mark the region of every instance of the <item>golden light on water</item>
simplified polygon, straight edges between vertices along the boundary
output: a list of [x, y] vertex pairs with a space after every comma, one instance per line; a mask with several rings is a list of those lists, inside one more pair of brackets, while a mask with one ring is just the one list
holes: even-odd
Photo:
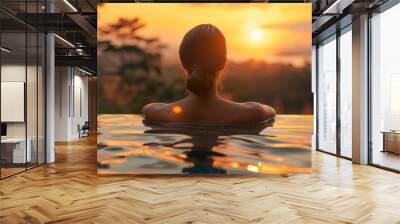
[[247, 167], [247, 171], [248, 170], [252, 172], [258, 173], [259, 171], [259, 167], [258, 167], [254, 165], [248, 165]]
[[104, 141], [105, 144], [109, 146], [116, 147], [139, 147], [143, 145], [141, 143], [132, 141], [118, 140], [117, 140], [108, 139]]
[[[266, 127], [266, 137], [239, 135], [233, 138], [226, 137], [222, 142], [209, 143], [209, 140], [205, 134], [195, 135], [191, 134], [182, 138], [182, 133], [159, 133], [146, 133], [141, 122], [142, 117], [138, 115], [99, 115], [101, 135], [98, 141], [105, 147], [97, 151], [98, 163], [105, 167], [98, 168], [98, 174], [161, 172], [182, 173], [182, 168], [191, 168], [196, 167], [196, 156], [185, 153], [198, 150], [212, 144], [212, 151], [215, 155], [205, 160], [210, 167], [225, 170], [229, 173], [241, 172], [245, 171], [253, 173], [270, 174], [306, 173], [312, 172], [309, 152], [309, 141], [312, 130], [312, 121], [309, 117], [279, 116], [274, 127]], [[252, 145], [264, 146], [264, 150], [252, 149]], [[115, 124], [111, 122], [117, 119], [125, 122]], [[183, 107], [177, 106], [177, 110], [182, 113]], [[128, 123], [138, 125], [131, 125], [130, 129], [124, 125]], [[132, 169], [131, 165], [137, 163], [137, 167]], [[277, 154], [273, 151], [281, 152]], [[246, 141], [253, 142], [250, 144]], [[267, 137], [271, 135], [275, 137]], [[217, 156], [221, 154], [225, 156]]]
[[101, 161], [100, 163], [103, 164], [122, 164], [126, 163], [127, 160], [124, 158], [120, 159], [106, 159]]

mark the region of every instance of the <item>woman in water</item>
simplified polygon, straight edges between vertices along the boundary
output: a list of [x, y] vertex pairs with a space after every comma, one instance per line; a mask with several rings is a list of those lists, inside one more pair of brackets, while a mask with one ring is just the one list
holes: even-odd
[[168, 104], [164, 103], [152, 103], [145, 105], [142, 112], [146, 122], [169, 123], [185, 123], [215, 125], [246, 125], [259, 123], [267, 120], [275, 116], [275, 112], [273, 108], [269, 106], [254, 102], [239, 103], [230, 101], [223, 98], [219, 95], [217, 90], [219, 74], [226, 64], [226, 57], [227, 51], [225, 38], [221, 31], [216, 27], [210, 24], [202, 24], [193, 28], [185, 34], [180, 46], [179, 53], [182, 65], [187, 72], [186, 87], [189, 91], [188, 96], [181, 100]]

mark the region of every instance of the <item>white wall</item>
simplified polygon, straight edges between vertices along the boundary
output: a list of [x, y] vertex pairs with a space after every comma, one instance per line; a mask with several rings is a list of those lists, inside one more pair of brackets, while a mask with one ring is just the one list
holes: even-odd
[[55, 139], [57, 141], [67, 141], [79, 138], [78, 125], [83, 125], [85, 121], [88, 121], [88, 77], [75, 68], [69, 67], [56, 67], [56, 76], [55, 107], [55, 124], [56, 128]]
[[[26, 73], [25, 68], [26, 70], [25, 63], [24, 65], [12, 64], [1, 65], [1, 81], [4, 82], [24, 82], [25, 84], [25, 77]], [[8, 124], [8, 132], [11, 132], [7, 135], [11, 135], [15, 137], [24, 137], [25, 135], [25, 127], [24, 122], [7, 122]], [[1, 108], [2, 111], [9, 109], [7, 108]], [[28, 71], [32, 69], [32, 67], [28, 67]], [[2, 96], [2, 98], [4, 97], [6, 96]], [[24, 108], [21, 109], [24, 110]]]
[[[12, 81], [25, 82], [26, 69], [25, 64], [23, 65], [13, 64], [10, 64], [6, 65], [2, 65], [1, 68], [1, 81]], [[7, 122], [7, 136], [10, 137], [25, 137], [25, 122]], [[7, 108], [1, 108], [1, 110], [7, 110]], [[27, 95], [33, 95], [28, 93]], [[28, 70], [33, 68], [28, 68]], [[36, 92], [35, 95], [36, 97]]]
[[[26, 68], [25, 64], [3, 64], [1, 67], [1, 82], [22, 82], [26, 84], [26, 107], [24, 102], [22, 108], [19, 108], [24, 115], [26, 111], [26, 120], [19, 122], [5, 122], [7, 125], [7, 137], [12, 138], [23, 138], [27, 137], [29, 141], [29, 147], [31, 150], [32, 162], [44, 163], [44, 150], [45, 145], [44, 140], [44, 103], [43, 74], [40, 67], [28, 65]], [[9, 110], [13, 110], [13, 108], [7, 107], [1, 107], [2, 112], [11, 113], [16, 113], [16, 111], [6, 111]], [[24, 94], [24, 90], [19, 90], [22, 94]], [[39, 162], [35, 160], [39, 158]], [[7, 96], [2, 95], [2, 98]]]
[[70, 82], [69, 68], [65, 67], [56, 67], [55, 70], [55, 114], [54, 112], [55, 118], [55, 141], [66, 141], [70, 138], [68, 136], [69, 128], [68, 120], [69, 114], [69, 98], [68, 94], [69, 90], [68, 90]]
[[73, 92], [74, 96], [72, 96], [74, 100], [74, 102], [70, 104], [75, 105], [72, 109], [72, 113], [71, 128], [72, 126], [71, 135], [76, 138], [79, 134], [78, 129], [78, 125], [83, 125], [85, 121], [88, 121], [88, 80], [87, 76], [82, 76], [82, 73], [79, 72], [78, 75], [76, 74], [77, 70], [74, 70], [75, 74], [74, 73]]

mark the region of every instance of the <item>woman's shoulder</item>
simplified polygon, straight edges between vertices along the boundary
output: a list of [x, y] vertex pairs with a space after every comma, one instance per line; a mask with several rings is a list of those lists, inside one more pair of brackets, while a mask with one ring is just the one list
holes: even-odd
[[250, 119], [257, 122], [261, 122], [275, 116], [276, 113], [274, 109], [271, 107], [267, 105], [255, 102], [246, 102], [240, 104], [245, 112], [245, 113], [249, 115], [249, 119]]
[[178, 122], [182, 116], [183, 109], [182, 102], [183, 101], [175, 101], [177, 102], [169, 103], [150, 103], [145, 105], [142, 110], [142, 116], [143, 114], [145, 120], [155, 122]]
[[142, 109], [142, 113], [145, 114], [149, 112], [157, 111], [162, 109], [166, 107], [169, 104], [163, 103], [149, 103], [145, 105]]
[[164, 112], [165, 110], [168, 106], [168, 104], [164, 103], [148, 103], [150, 104], [146, 104], [142, 109], [142, 115], [143, 115], [145, 120], [152, 121], [159, 121], [159, 122], [163, 121], [165, 112]]

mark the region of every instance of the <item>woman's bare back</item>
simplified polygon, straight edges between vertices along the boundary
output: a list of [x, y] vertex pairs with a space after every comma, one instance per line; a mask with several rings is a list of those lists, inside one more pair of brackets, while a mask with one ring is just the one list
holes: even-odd
[[190, 123], [214, 125], [246, 125], [258, 123], [268, 119], [274, 116], [275, 112], [271, 107], [261, 104], [253, 102], [241, 103], [232, 102], [218, 97], [218, 98], [203, 99], [199, 100], [195, 97], [188, 96], [184, 99], [170, 104], [160, 103], [154, 103], [146, 105], [143, 109], [143, 113], [145, 120], [149, 122], [172, 123]]

